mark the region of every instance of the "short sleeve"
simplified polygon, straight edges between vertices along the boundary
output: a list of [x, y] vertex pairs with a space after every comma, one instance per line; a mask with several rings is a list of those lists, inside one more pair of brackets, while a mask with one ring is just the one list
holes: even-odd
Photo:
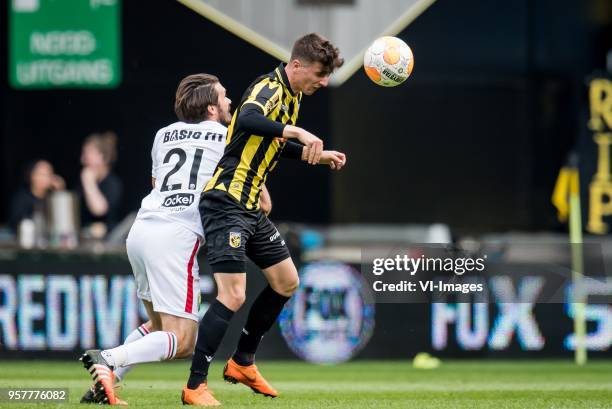
[[272, 81], [268, 78], [265, 78], [255, 85], [243, 104], [243, 106], [247, 104], [253, 104], [259, 107], [264, 115], [267, 116], [280, 102], [282, 98], [283, 88], [278, 82]]

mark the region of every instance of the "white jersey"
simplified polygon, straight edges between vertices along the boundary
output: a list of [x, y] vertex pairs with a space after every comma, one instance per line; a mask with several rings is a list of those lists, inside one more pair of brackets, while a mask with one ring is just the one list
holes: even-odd
[[161, 219], [184, 225], [202, 238], [203, 232], [198, 206], [201, 192], [212, 176], [215, 169], [224, 152], [227, 128], [216, 121], [205, 121], [197, 124], [190, 124], [182, 122], [177, 122], [159, 130], [156, 135], [152, 150], [152, 175], [155, 179], [155, 188], [142, 201], [137, 219]]

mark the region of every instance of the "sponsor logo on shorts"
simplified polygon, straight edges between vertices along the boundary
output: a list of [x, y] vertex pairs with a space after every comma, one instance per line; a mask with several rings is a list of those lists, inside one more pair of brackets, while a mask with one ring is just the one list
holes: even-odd
[[279, 238], [280, 236], [280, 234], [277, 230], [273, 235], [269, 237], [269, 239], [271, 242]]
[[229, 243], [230, 247], [235, 248], [239, 248], [241, 244], [241, 233], [239, 232], [230, 232], [229, 235]]
[[194, 201], [194, 195], [190, 193], [177, 193], [168, 197], [163, 201], [162, 207], [170, 207], [187, 206], [191, 205]]

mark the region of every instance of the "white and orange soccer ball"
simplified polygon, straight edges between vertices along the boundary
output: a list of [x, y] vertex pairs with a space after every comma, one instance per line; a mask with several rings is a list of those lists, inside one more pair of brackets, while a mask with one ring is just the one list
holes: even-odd
[[367, 75], [372, 81], [378, 85], [386, 87], [394, 87], [404, 82], [410, 75], [413, 69], [414, 63], [414, 58], [411, 48], [402, 40], [395, 37], [385, 36], [375, 40], [366, 51], [364, 55], [364, 68]]

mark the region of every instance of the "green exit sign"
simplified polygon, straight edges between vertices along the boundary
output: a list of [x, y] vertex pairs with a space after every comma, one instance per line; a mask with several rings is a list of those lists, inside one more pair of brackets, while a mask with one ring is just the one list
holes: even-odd
[[10, 42], [9, 74], [11, 86], [20, 89], [77, 88], [115, 88], [121, 81], [120, 14], [120, 0], [10, 0], [9, 24]]

